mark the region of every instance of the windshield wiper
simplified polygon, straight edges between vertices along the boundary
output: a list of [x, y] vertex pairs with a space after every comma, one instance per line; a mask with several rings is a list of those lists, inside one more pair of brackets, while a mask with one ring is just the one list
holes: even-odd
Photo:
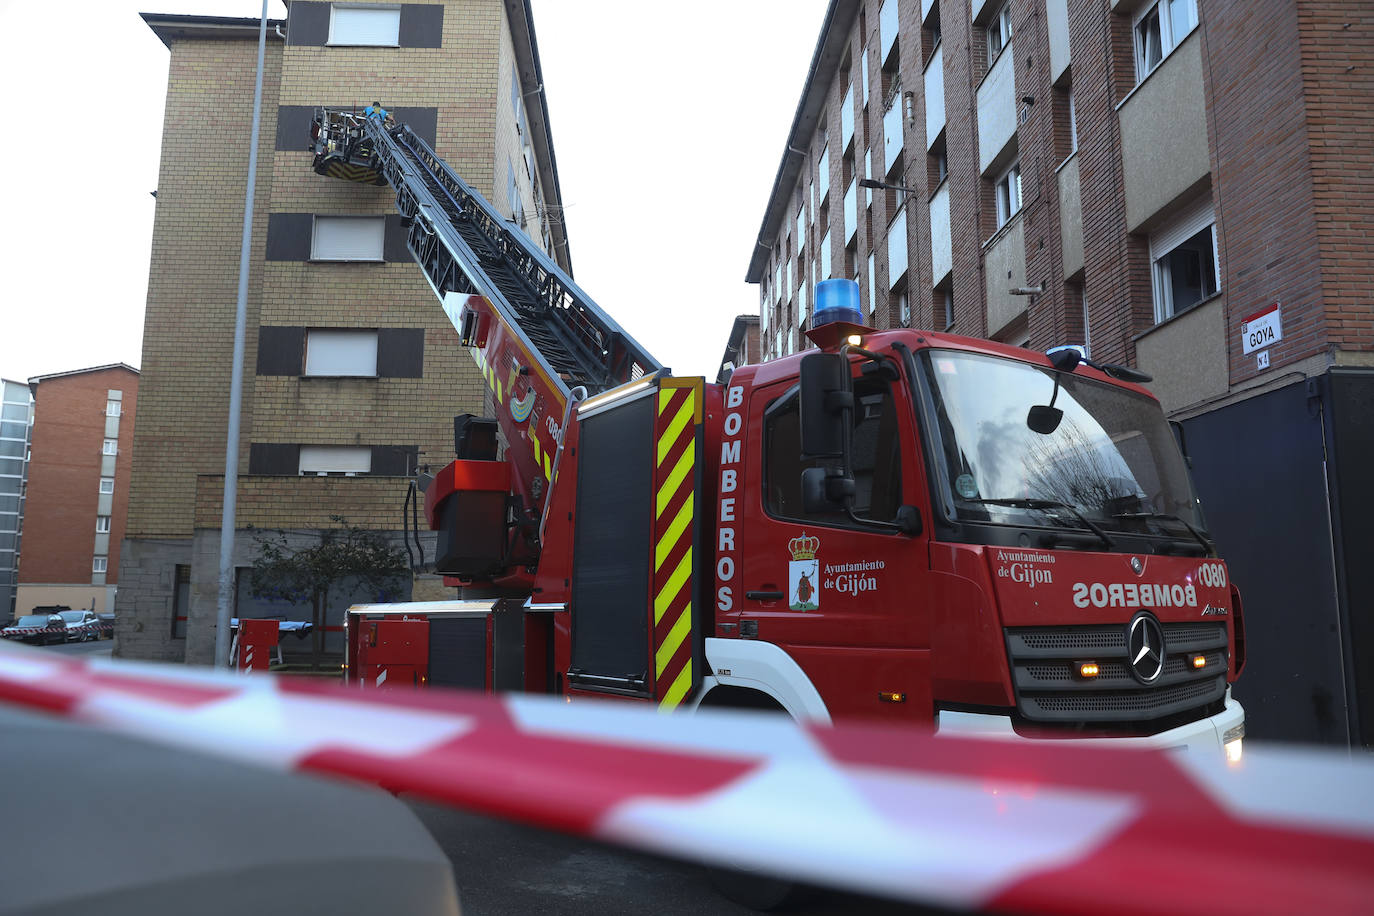
[[1034, 498], [973, 498], [963, 500], [967, 502], [1038, 510], [1057, 509], [1067, 510], [1086, 528], [1099, 538], [1108, 549], [1115, 550], [1114, 543], [1103, 529], [1084, 515], [1075, 506], [1060, 501]]
[[1213, 543], [1194, 526], [1185, 519], [1179, 516], [1168, 513], [1149, 511], [1114, 514], [1113, 519], [1160, 519], [1178, 522], [1184, 526], [1192, 537], [1202, 546], [1207, 555], [1212, 555], [1215, 549]]

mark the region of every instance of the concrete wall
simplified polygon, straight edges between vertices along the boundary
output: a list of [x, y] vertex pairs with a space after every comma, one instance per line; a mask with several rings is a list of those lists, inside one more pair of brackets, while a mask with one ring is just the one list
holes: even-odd
[[951, 232], [949, 186], [947, 181], [939, 189], [929, 204], [929, 225], [931, 249], [932, 277], [933, 285], [940, 283], [948, 276], [952, 268]]
[[164, 661], [183, 661], [186, 640], [172, 638], [173, 607], [176, 587], [176, 565], [191, 565], [191, 541], [190, 537], [179, 539], [138, 538], [125, 540], [121, 556], [121, 584], [116, 603], [115, 656]]
[[925, 104], [925, 146], [928, 151], [946, 125], [945, 104], [943, 54], [943, 45], [936, 48], [924, 72], [923, 81]]
[[1137, 366], [1155, 378], [1148, 386], [1168, 412], [1226, 393], [1228, 389], [1228, 366], [1225, 328], [1226, 324], [1225, 295], [1206, 302], [1148, 331], [1136, 340]]
[[1050, 58], [1050, 67], [1049, 78], [1051, 83], [1057, 83], [1070, 65], [1071, 57], [1067, 0], [1045, 0], [1046, 18], [1046, 28], [1049, 40]]
[[1066, 161], [1059, 169], [1057, 175], [1062, 268], [1064, 277], [1073, 277], [1084, 268], [1083, 226], [1081, 206], [1080, 177], [1076, 154]]
[[1023, 313], [1028, 301], [1027, 297], [1010, 295], [1009, 290], [1014, 287], [1024, 287], [1026, 283], [1025, 250], [1025, 225], [1024, 214], [1017, 214], [985, 251], [985, 288], [987, 307], [986, 326], [990, 336], [995, 335]]
[[113, 610], [116, 590], [116, 586], [47, 584], [19, 585], [16, 603], [16, 618], [30, 612], [33, 608], [43, 606], [66, 605], [74, 609], [92, 609], [99, 613]]
[[1130, 95], [1119, 108], [1127, 231], [1146, 231], [1167, 207], [1193, 194], [1208, 181], [1210, 170], [1206, 100], [1204, 95], [1201, 29], [1195, 29]]
[[978, 161], [980, 175], [1009, 164], [1008, 147], [1016, 134], [1015, 47], [1010, 42], [1002, 51], [977, 90]]

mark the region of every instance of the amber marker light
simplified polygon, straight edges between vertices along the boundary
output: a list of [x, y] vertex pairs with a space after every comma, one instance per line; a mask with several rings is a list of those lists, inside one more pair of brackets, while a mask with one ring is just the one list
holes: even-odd
[[1194, 655], [1192, 659], [1192, 665], [1194, 669], [1201, 669], [1205, 667], [1207, 663], [1205, 655]]
[[846, 339], [849, 345], [857, 347], [862, 345], [862, 337], [859, 335], [851, 335]]
[[883, 691], [879, 693], [880, 701], [890, 703], [904, 703], [906, 700], [906, 693]]
[[1078, 673], [1080, 677], [1088, 679], [1098, 677], [1100, 670], [1098, 663], [1089, 661], [1080, 663], [1078, 667]]

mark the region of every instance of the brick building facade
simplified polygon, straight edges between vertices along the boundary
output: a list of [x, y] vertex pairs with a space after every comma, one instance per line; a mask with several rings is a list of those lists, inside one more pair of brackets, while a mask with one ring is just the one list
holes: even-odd
[[[1358, 521], [1374, 500], [1366, 469], [1374, 455], [1374, 309], [1367, 244], [1373, 230], [1374, 14], [1358, 0], [832, 0], [746, 275], [759, 286], [764, 350], [772, 358], [808, 345], [803, 335], [814, 282], [831, 277], [856, 278], [871, 325], [934, 328], [1032, 347], [1078, 344], [1098, 360], [1137, 366], [1155, 376], [1151, 389], [1181, 426], [1212, 529], [1247, 595], [1252, 664], [1236, 695], [1264, 711], [1251, 719], [1257, 735], [1344, 743], [1374, 740], [1374, 577], [1361, 561], [1374, 542]], [[1285, 546], [1255, 536], [1283, 530]]]
[[[338, 524], [332, 516], [400, 538], [399, 521], [412, 476], [451, 460], [453, 415], [482, 410], [483, 380], [408, 253], [390, 189], [320, 177], [311, 171], [309, 124], [315, 106], [360, 107], [377, 100], [429, 142], [463, 177], [568, 267], [563, 227], [545, 215], [559, 210], [558, 184], [528, 3], [517, 0], [433, 0], [390, 7], [292, 0], [286, 21], [269, 23], [249, 286], [234, 563], [241, 573], [256, 553], [253, 530], [286, 529], [303, 539]], [[128, 535], [122, 560], [116, 655], [206, 662], [212, 660], [218, 583], [219, 529], [239, 252], [258, 36], [258, 20], [146, 14], [144, 19], [170, 50], [169, 78], [143, 351], [143, 410], [136, 442]], [[244, 615], [310, 616], [306, 608], [247, 607], [241, 577], [235, 605]]]
[[114, 609], [117, 590], [120, 550], [128, 513], [132, 447], [135, 434], [140, 372], [128, 365], [116, 364], [30, 378], [29, 383], [34, 399], [34, 418], [25, 509], [24, 552], [19, 563], [16, 609], [20, 615], [37, 606], [62, 605], [101, 612]]

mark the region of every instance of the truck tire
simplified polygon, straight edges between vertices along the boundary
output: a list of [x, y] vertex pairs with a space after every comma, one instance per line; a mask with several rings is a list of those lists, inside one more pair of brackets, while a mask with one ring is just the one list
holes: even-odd
[[[751, 870], [706, 866], [708, 880], [716, 891], [731, 901], [760, 912], [769, 912], [792, 909], [809, 901], [818, 894], [815, 888], [790, 880]], [[772, 697], [757, 691], [735, 687], [716, 687], [705, 696], [698, 708], [742, 709], [788, 715], [785, 709]]]

